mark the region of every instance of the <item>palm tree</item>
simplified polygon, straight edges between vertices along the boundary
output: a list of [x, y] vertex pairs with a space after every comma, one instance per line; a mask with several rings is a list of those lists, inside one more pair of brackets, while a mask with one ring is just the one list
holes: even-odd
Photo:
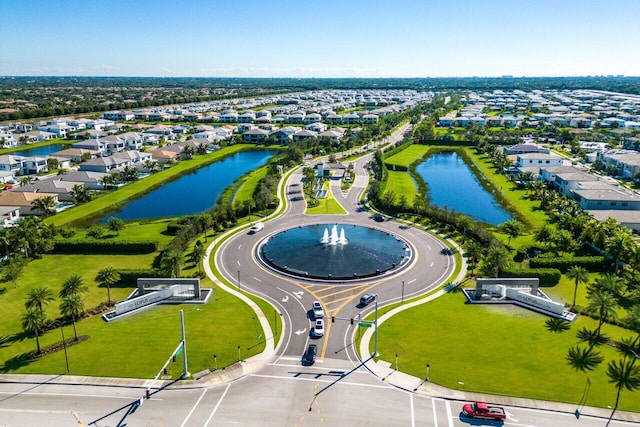
[[589, 281], [588, 272], [584, 267], [578, 266], [573, 266], [567, 271], [566, 275], [568, 279], [574, 280], [574, 291], [572, 304], [571, 308], [575, 307], [577, 292], [578, 285], [581, 283], [586, 283]]
[[624, 388], [630, 391], [634, 391], [640, 388], [640, 366], [634, 366], [636, 358], [629, 360], [625, 359], [622, 360], [609, 362], [607, 368], [607, 375], [609, 378], [609, 383], [615, 384], [617, 391], [615, 404], [606, 426], [608, 426], [616, 411], [619, 403], [619, 400], [622, 389]]
[[613, 258], [615, 265], [615, 273], [617, 273], [619, 266], [620, 262], [626, 254], [630, 252], [630, 249], [632, 245], [632, 239], [628, 231], [623, 232], [619, 230], [619, 231], [614, 233], [612, 237], [606, 240], [605, 245], [605, 249], [609, 255]]
[[25, 186], [30, 184], [34, 182], [35, 178], [31, 176], [22, 176], [24, 177], [20, 177], [19, 182], [20, 186]]
[[71, 294], [63, 298], [60, 304], [60, 311], [63, 316], [70, 317], [72, 320], [74, 332], [74, 337], [75, 341], [78, 341], [76, 326], [76, 320], [81, 316], [84, 311], [84, 302], [79, 294]]
[[97, 274], [95, 280], [98, 283], [107, 287], [108, 295], [108, 306], [111, 306], [110, 289], [110, 285], [117, 283], [120, 278], [120, 274], [112, 267], [108, 266], [100, 270]]
[[114, 232], [118, 235], [119, 235], [119, 231], [123, 230], [125, 227], [125, 223], [122, 219], [115, 217], [110, 217], [107, 221], [107, 227], [110, 231]]
[[607, 273], [599, 277], [596, 281], [594, 288], [601, 289], [605, 290], [611, 294], [615, 297], [619, 297], [622, 292], [623, 283], [617, 276], [613, 274]]
[[548, 318], [545, 322], [545, 326], [547, 330], [551, 332], [560, 333], [568, 331], [571, 327], [571, 323], [563, 319], [557, 318]]
[[77, 275], [72, 275], [65, 280], [59, 293], [60, 298], [64, 298], [73, 295], [78, 295], [88, 292], [88, 287], [83, 284], [83, 280], [81, 276]]
[[43, 328], [45, 324], [45, 315], [42, 310], [38, 310], [37, 308], [29, 308], [23, 315], [21, 321], [23, 329], [28, 333], [33, 333], [36, 339], [37, 351], [38, 355], [41, 351], [39, 341], [39, 334]]
[[52, 293], [48, 288], [44, 287], [38, 287], [30, 290], [27, 294], [27, 298], [25, 304], [26, 309], [34, 309], [43, 312], [45, 306], [49, 304], [49, 302], [53, 301], [54, 297]]
[[571, 367], [577, 371], [586, 372], [594, 369], [605, 359], [600, 353], [591, 346], [586, 349], [577, 346], [569, 349], [567, 356], [565, 358]]
[[203, 258], [206, 250], [203, 244], [200, 240], [197, 240], [194, 246], [191, 256], [192, 262], [198, 266], [198, 270], [199, 276], [201, 273], [201, 267], [200, 262]]
[[494, 246], [489, 249], [484, 258], [483, 263], [483, 273], [493, 274], [493, 277], [499, 277], [501, 272], [510, 265], [509, 253], [505, 247], [499, 246]]
[[44, 196], [36, 199], [31, 202], [31, 210], [35, 211], [35, 210], [39, 211], [42, 216], [45, 217], [52, 215], [55, 211], [56, 202], [53, 196]]
[[87, 202], [91, 200], [91, 195], [89, 192], [89, 188], [85, 185], [75, 184], [72, 189], [69, 193], [75, 203], [83, 203]]
[[500, 227], [501, 231], [509, 236], [508, 239], [507, 246], [510, 246], [510, 242], [512, 238], [516, 238], [521, 234], [524, 227], [523, 224], [516, 220], [512, 219], [503, 223]]
[[600, 337], [601, 326], [607, 320], [616, 318], [616, 309], [618, 304], [614, 296], [604, 289], [597, 289], [587, 295], [589, 300], [587, 307], [588, 311], [597, 315], [598, 317], [598, 324], [596, 331], [597, 336]]
[[164, 270], [168, 272], [171, 277], [178, 277], [180, 273], [183, 262], [183, 257], [181, 252], [177, 251], [170, 251], [164, 254], [163, 253], [161, 264]]

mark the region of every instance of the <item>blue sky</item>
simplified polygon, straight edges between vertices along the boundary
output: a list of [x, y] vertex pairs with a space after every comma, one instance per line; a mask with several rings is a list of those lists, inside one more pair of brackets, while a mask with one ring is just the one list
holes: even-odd
[[640, 75], [640, 32], [637, 21], [640, 11], [640, 0], [455, 0], [443, 1], [421, 0], [319, 0], [177, 0], [0, 0], [0, 75], [174, 76], [219, 77], [390, 77], [517, 76]]

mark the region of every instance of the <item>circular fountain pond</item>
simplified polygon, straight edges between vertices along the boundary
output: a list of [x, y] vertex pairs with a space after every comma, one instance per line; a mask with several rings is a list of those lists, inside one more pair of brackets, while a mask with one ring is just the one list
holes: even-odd
[[412, 252], [407, 242], [392, 234], [374, 228], [353, 225], [333, 224], [317, 224], [285, 230], [270, 236], [261, 242], [257, 251], [258, 257], [264, 264], [284, 274], [318, 280], [337, 281], [354, 280], [378, 276], [397, 271], [409, 263]]

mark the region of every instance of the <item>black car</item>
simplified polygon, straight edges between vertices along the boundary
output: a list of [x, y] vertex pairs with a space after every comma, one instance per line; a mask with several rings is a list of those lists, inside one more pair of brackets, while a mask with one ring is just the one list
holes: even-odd
[[360, 299], [360, 303], [362, 306], [366, 306], [367, 305], [375, 300], [376, 295], [372, 293], [367, 293], [363, 295], [362, 295]]
[[317, 348], [316, 344], [309, 344], [307, 349], [304, 354], [302, 358], [302, 363], [304, 366], [308, 366], [314, 364], [316, 357], [317, 352]]

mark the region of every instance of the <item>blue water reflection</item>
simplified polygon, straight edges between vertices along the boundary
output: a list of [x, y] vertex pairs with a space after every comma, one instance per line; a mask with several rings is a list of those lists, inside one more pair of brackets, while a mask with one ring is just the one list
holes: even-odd
[[483, 187], [463, 159], [454, 152], [441, 152], [428, 157], [425, 161], [416, 167], [416, 172], [428, 186], [428, 192], [426, 196], [430, 199], [430, 203], [442, 208], [447, 207], [447, 209], [466, 214], [476, 219], [494, 225], [498, 225], [512, 218], [510, 214], [502, 208], [492, 194]]
[[220, 194], [237, 179], [244, 174], [265, 164], [276, 152], [272, 150], [255, 150], [236, 153], [222, 160], [203, 167], [187, 175], [183, 175], [174, 181], [165, 184], [161, 187], [146, 194], [138, 199], [132, 200], [119, 211], [108, 214], [101, 220], [104, 221], [112, 216], [125, 220], [172, 217], [201, 213], [213, 207]]

